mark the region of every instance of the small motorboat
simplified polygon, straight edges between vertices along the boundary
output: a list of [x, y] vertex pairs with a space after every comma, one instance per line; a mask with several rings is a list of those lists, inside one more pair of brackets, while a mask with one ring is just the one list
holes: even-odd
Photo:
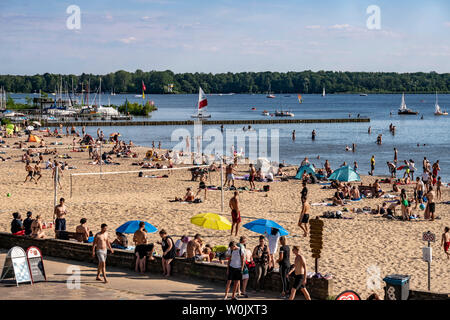
[[265, 109], [262, 113], [263, 116], [268, 116], [271, 114], [266, 110]]
[[282, 111], [284, 110], [278, 111], [278, 110], [275, 112], [275, 116], [278, 117], [294, 117], [294, 114], [292, 112], [286, 111]]

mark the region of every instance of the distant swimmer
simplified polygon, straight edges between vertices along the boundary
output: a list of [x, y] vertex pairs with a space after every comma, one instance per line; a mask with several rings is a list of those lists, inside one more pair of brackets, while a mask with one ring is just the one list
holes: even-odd
[[312, 132], [312, 140], [315, 140], [316, 135], [316, 131], [314, 129]]
[[292, 140], [295, 141], [296, 137], [296, 132], [294, 129], [292, 132]]
[[371, 134], [371, 126], [369, 126], [368, 130], [368, 134]]

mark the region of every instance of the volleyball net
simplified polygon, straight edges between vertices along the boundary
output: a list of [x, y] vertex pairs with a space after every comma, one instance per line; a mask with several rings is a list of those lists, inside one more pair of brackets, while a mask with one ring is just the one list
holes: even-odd
[[168, 172], [186, 170], [198, 169], [209, 168], [211, 165], [194, 165], [196, 166], [191, 166], [172, 168], [151, 169], [141, 168], [140, 170], [122, 171], [110, 171], [104, 172], [102, 171], [96, 172], [74, 173], [70, 174], [70, 198], [72, 198], [73, 192], [73, 186], [75, 182], [75, 177], [79, 177], [100, 176], [101, 178], [104, 176], [112, 176], [116, 175], [135, 174], [146, 173], [157, 172], [159, 173], [164, 172]]

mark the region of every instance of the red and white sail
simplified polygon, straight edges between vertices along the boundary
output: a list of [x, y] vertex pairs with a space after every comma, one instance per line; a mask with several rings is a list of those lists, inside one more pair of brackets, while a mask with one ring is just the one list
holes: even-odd
[[200, 86], [199, 91], [198, 109], [199, 111], [202, 110], [204, 108], [206, 108], [208, 104], [207, 99], [207, 98], [201, 87]]

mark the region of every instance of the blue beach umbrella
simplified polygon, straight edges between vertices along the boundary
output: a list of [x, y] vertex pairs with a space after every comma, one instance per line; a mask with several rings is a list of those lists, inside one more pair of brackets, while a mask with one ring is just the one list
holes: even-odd
[[[132, 234], [138, 230], [139, 229], [139, 225], [141, 221], [129, 221], [127, 222], [116, 229], [116, 232], [119, 232], [125, 234]], [[149, 233], [154, 233], [158, 231], [156, 227], [147, 222], [145, 222], [145, 230]]]
[[279, 230], [280, 236], [285, 236], [289, 234], [288, 231], [277, 223], [273, 221], [264, 219], [260, 219], [248, 223], [244, 225], [245, 228], [254, 232], [261, 234], [267, 233], [270, 234], [272, 228], [276, 228]]
[[338, 169], [332, 173], [328, 179], [329, 180], [336, 180], [344, 182], [359, 181], [361, 180], [359, 174], [355, 172], [352, 168], [348, 166], [345, 166]]
[[305, 171], [307, 174], [312, 173], [314, 176], [315, 174], [315, 168], [310, 164], [308, 165], [304, 165], [299, 168], [295, 177], [295, 179], [302, 179], [302, 176]]

